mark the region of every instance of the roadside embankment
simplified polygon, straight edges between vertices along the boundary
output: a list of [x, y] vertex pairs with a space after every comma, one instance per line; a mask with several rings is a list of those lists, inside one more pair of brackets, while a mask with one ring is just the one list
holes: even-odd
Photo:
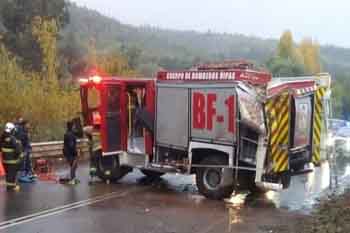
[[319, 201], [310, 215], [305, 215], [304, 217], [300, 217], [293, 220], [290, 225], [294, 227], [289, 227], [280, 231], [282, 229], [271, 227], [268, 232], [279, 233], [342, 233], [350, 233], [350, 187], [341, 194], [331, 194]]

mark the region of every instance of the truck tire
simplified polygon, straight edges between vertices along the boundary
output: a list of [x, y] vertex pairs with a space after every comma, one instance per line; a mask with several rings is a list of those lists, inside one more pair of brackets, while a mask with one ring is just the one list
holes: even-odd
[[[196, 168], [196, 182], [199, 192], [206, 197], [210, 199], [219, 200], [230, 197], [232, 195], [234, 188], [234, 184], [224, 187], [220, 185], [222, 180], [222, 170], [224, 169], [218, 168], [208, 168], [202, 167], [204, 168]], [[200, 163], [202, 165], [224, 165], [226, 161], [223, 157], [219, 156], [211, 156], [203, 159]]]
[[165, 174], [165, 173], [155, 171], [143, 169], [141, 169], [141, 172], [146, 176], [150, 178], [158, 178]]
[[97, 157], [97, 169], [96, 173], [99, 178], [104, 181], [108, 181], [115, 182], [122, 178], [124, 176], [129, 172], [131, 171], [131, 168], [125, 167], [119, 165], [119, 159], [118, 155], [108, 156], [102, 156], [102, 152], [100, 151], [99, 150]]

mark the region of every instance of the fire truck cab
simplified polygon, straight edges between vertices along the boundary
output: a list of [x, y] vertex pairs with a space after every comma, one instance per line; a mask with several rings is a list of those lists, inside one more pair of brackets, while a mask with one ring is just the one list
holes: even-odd
[[199, 192], [210, 199], [221, 199], [230, 196], [235, 189], [248, 189], [253, 192], [268, 190], [281, 190], [288, 187], [292, 176], [312, 171], [311, 162], [318, 166], [324, 157], [321, 146], [327, 135], [328, 102], [330, 94], [330, 77], [327, 73], [308, 77], [272, 78], [269, 73], [240, 67], [232, 69], [197, 69], [188, 71], [174, 72], [160, 71], [155, 79], [92, 76], [88, 79], [81, 80], [81, 99], [85, 126], [93, 126], [96, 134], [100, 135], [101, 148], [95, 151], [98, 161], [97, 169], [99, 177], [105, 180], [117, 180], [134, 168], [139, 168], [146, 176], [160, 176], [167, 173], [195, 174]]

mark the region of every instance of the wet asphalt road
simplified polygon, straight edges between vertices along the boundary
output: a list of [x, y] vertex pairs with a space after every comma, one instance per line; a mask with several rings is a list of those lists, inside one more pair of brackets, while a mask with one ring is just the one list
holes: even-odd
[[[94, 233], [98, 232], [109, 233], [173, 233], [182, 232], [187, 233], [228, 232], [229, 213], [224, 201], [213, 201], [205, 199], [197, 193], [193, 176], [167, 175], [159, 181], [151, 183], [146, 182], [141, 173], [136, 171], [126, 176], [117, 184], [96, 183], [88, 186], [87, 165], [82, 165], [79, 169], [80, 184], [74, 186], [58, 184], [52, 181], [40, 181], [35, 184], [22, 185], [21, 191], [17, 193], [7, 193], [1, 185], [0, 190], [0, 232], [47, 233], [73, 232], [82, 233]], [[270, 192], [263, 197], [244, 198], [245, 195], [239, 195], [230, 200], [237, 204], [231, 213], [232, 227], [232, 232], [269, 232], [268, 226], [273, 225], [284, 227], [293, 218], [298, 218], [300, 214], [309, 212], [318, 198], [326, 194], [329, 183], [329, 164], [323, 164], [321, 168], [316, 168], [313, 173], [292, 178], [292, 186], [287, 190], [278, 193]], [[343, 159], [339, 164], [339, 181], [342, 187], [346, 186], [350, 177], [350, 168], [348, 159]]]

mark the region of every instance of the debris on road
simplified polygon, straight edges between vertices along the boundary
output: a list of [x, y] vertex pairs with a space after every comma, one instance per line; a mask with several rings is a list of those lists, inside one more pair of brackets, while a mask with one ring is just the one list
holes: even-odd
[[319, 204], [315, 205], [315, 210], [310, 214], [312, 216], [306, 215], [302, 218], [296, 220], [290, 224], [296, 227], [285, 227], [282, 232], [278, 227], [279, 226], [274, 226], [266, 228], [264, 232], [278, 233], [283, 232], [288, 233], [315, 233], [313, 232], [322, 233], [350, 233], [350, 187], [342, 194], [331, 194], [326, 198], [319, 200]]
[[350, 189], [347, 189], [344, 194], [339, 195], [333, 194], [329, 196], [326, 200], [321, 200], [317, 206], [315, 211], [310, 219], [306, 219], [305, 223], [299, 224], [301, 228], [300, 232], [305, 233], [317, 232], [320, 233], [332, 232], [337, 233], [346, 233], [350, 232]]

